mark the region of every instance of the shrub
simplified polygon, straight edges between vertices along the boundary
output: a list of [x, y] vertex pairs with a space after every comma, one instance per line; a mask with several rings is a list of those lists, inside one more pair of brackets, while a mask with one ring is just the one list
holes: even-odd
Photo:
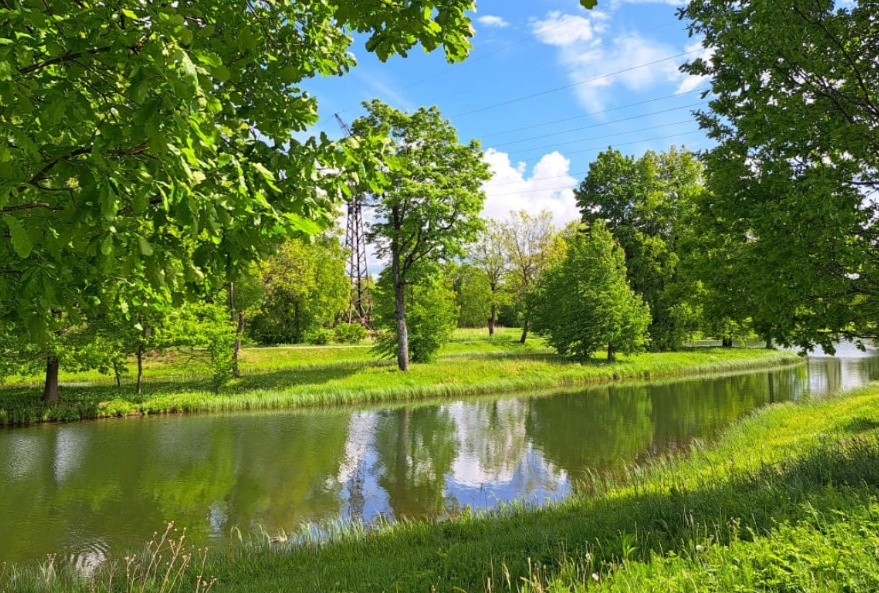
[[341, 343], [357, 344], [367, 337], [367, 331], [363, 326], [357, 323], [342, 323], [335, 328], [334, 337], [334, 341]]

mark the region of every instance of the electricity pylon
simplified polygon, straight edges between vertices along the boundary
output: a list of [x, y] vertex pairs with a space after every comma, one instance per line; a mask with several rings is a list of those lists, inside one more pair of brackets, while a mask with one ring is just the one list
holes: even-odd
[[[365, 228], [363, 223], [362, 210], [362, 200], [360, 194], [356, 193], [348, 200], [345, 244], [349, 251], [347, 273], [351, 283], [351, 290], [347, 317], [348, 323], [359, 323], [365, 327], [370, 328], [370, 316], [372, 305], [369, 284], [369, 277], [367, 263]], [[335, 113], [335, 118], [347, 137], [353, 136], [352, 131], [339, 115]]]

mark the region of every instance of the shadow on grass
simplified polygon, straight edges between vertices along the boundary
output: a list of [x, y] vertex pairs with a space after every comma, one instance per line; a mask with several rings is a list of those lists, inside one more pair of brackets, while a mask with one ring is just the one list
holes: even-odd
[[[200, 376], [181, 378], [168, 376], [154, 379], [145, 376], [142, 395], [135, 394], [135, 382], [129, 379], [124, 380], [121, 387], [110, 381], [87, 384], [60, 384], [59, 389], [60, 404], [47, 404], [41, 400], [41, 387], [30, 386], [0, 387], [0, 426], [26, 425], [44, 421], [72, 421], [99, 417], [100, 403], [120, 399], [136, 406], [152, 398], [190, 392], [211, 392], [213, 388], [209, 377]], [[261, 390], [277, 390], [302, 385], [319, 385], [353, 375], [366, 366], [377, 363], [352, 362], [348, 364], [339, 364], [246, 373], [221, 390], [218, 396], [246, 393]]]
[[[656, 554], [694, 555], [699, 544], [747, 540], [772, 532], [779, 524], [808, 522], [817, 526], [846, 521], [846, 511], [863, 507], [874, 501], [879, 483], [879, 435], [871, 434], [821, 444], [799, 459], [725, 477], [719, 475], [692, 489], [673, 484], [658, 492], [633, 478], [633, 494], [578, 499], [557, 507], [524, 512], [513, 509], [488, 517], [467, 517], [436, 524], [411, 524], [369, 537], [342, 541], [325, 548], [294, 548], [288, 556], [268, 551], [236, 559], [260, 569], [249, 574], [248, 590], [258, 590], [262, 578], [268, 587], [276, 570], [284, 570], [290, 583], [301, 583], [302, 590], [319, 589], [329, 577], [337, 590], [368, 591], [394, 587], [400, 590], [485, 590], [488, 576], [498, 585], [504, 582], [521, 583], [521, 578], [531, 576], [535, 565], [543, 565], [550, 574], [562, 558], [589, 558], [590, 570], [610, 570], [624, 560], [649, 561]], [[214, 567], [221, 582], [234, 583], [228, 590], [235, 591], [235, 563]]]

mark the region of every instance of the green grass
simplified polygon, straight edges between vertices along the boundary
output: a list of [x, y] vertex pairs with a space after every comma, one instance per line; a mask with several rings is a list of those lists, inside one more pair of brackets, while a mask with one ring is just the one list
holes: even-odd
[[400, 402], [572, 386], [622, 379], [644, 379], [691, 374], [729, 372], [799, 363], [800, 359], [793, 353], [750, 349], [722, 349], [696, 348], [680, 352], [623, 357], [615, 363], [596, 361], [586, 364], [571, 363], [550, 352], [539, 338], [520, 345], [517, 330], [503, 330], [493, 338], [464, 329], [443, 351], [435, 363], [414, 365], [408, 373], [399, 372], [392, 362], [376, 360], [367, 346], [304, 346], [245, 349], [241, 361], [242, 377], [230, 383], [219, 394], [212, 392], [202, 353], [176, 353], [152, 357], [146, 362], [144, 395], [136, 397], [130, 376], [119, 388], [111, 378], [95, 378], [94, 373], [62, 374], [61, 405], [47, 406], [40, 401], [40, 389], [35, 377], [21, 378], [19, 382], [0, 388], [0, 426], [130, 415], [246, 410]]
[[[595, 480], [585, 485], [584, 493], [564, 502], [537, 509], [513, 504], [497, 512], [468, 514], [437, 522], [404, 522], [371, 529], [328, 527], [322, 540], [307, 535], [294, 545], [249, 540], [204, 555], [204, 565], [184, 567], [176, 589], [161, 589], [153, 578], [150, 591], [197, 591], [196, 577], [215, 579], [212, 592], [377, 591], [769, 591], [776, 592], [813, 591], [868, 592], [879, 588], [879, 383], [842, 396], [801, 404], [783, 404], [761, 409], [727, 432], [716, 444], [698, 446], [686, 456], [634, 469], [615, 482]], [[0, 577], [0, 591], [109, 591], [107, 571], [113, 571], [119, 590], [141, 590], [126, 586], [122, 565], [108, 565], [91, 581], [79, 581], [69, 573], [44, 564], [40, 567], [7, 567]], [[152, 566], [155, 546], [142, 555], [141, 566]], [[168, 547], [159, 563], [179, 562]]]

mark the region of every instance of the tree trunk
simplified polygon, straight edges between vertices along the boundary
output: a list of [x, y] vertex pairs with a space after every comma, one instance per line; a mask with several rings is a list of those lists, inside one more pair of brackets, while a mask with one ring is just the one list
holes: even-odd
[[236, 332], [237, 339], [236, 340], [233, 347], [233, 378], [240, 378], [240, 370], [238, 362], [241, 349], [242, 338], [245, 328], [245, 312], [238, 312], [238, 318]]
[[139, 397], [142, 393], [143, 364], [143, 354], [144, 350], [142, 346], [139, 346], [136, 354], [137, 366], [136, 389], [136, 393]]
[[608, 344], [607, 353], [607, 361], [610, 362], [615, 362], [616, 360], [615, 352], [613, 344]]
[[774, 349], [772, 337], [771, 336], [766, 338], [765, 343], [765, 348], [768, 349]]
[[[240, 371], [238, 363], [239, 355], [241, 347], [241, 341], [240, 336], [243, 329], [243, 323], [242, 314], [238, 312], [237, 327], [236, 332], [237, 338], [233, 346], [232, 367], [232, 374], [235, 379], [240, 378]], [[230, 321], [236, 323], [236, 306], [234, 282], [230, 282], [228, 286], [228, 295], [230, 315]]]
[[404, 283], [400, 277], [400, 269], [399, 254], [394, 252], [392, 256], [392, 268], [395, 297], [395, 309], [397, 336], [397, 354], [398, 366], [401, 371], [409, 371], [408, 334], [405, 315]]
[[493, 303], [491, 306], [491, 314], [488, 325], [489, 335], [493, 336], [495, 332], [496, 321], [497, 315], [497, 305]]
[[57, 357], [51, 355], [47, 357], [47, 363], [45, 376], [44, 391], [42, 399], [43, 402], [55, 404], [59, 402], [59, 397], [58, 392], [59, 382], [58, 378], [59, 372], [59, 361]]
[[117, 385], [117, 388], [121, 388], [121, 376], [119, 366], [117, 361], [113, 361], [113, 367]]
[[732, 338], [728, 337], [724, 337], [722, 340], [722, 347], [726, 348], [730, 348], [733, 346], [733, 342]]
[[526, 343], [527, 335], [528, 334], [530, 321], [528, 317], [526, 317], [524, 321], [523, 330], [520, 340], [519, 340], [521, 344], [525, 344]]

